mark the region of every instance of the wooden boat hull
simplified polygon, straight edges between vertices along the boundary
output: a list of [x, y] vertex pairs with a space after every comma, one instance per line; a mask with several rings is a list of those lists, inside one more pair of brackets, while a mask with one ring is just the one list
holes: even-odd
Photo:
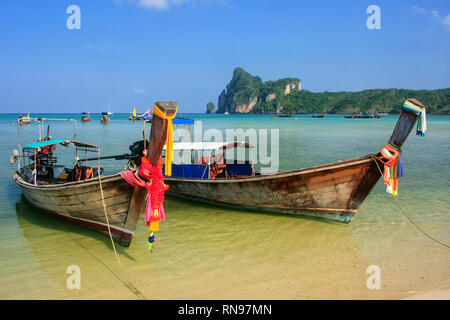
[[166, 178], [166, 182], [170, 187], [168, 193], [177, 196], [234, 207], [284, 213], [292, 213], [318, 217], [343, 222], [350, 222], [353, 216], [358, 210], [360, 205], [378, 181], [380, 174], [375, 162], [371, 156], [349, 160], [331, 164], [290, 171], [282, 172], [271, 175], [229, 179], [204, 180], [200, 179]]
[[19, 119], [19, 124], [21, 125], [30, 124], [31, 122], [31, 120], [29, 119]]
[[[24, 196], [32, 205], [48, 213], [108, 235], [108, 225], [106, 221], [101, 193], [99, 179], [94, 179], [77, 182], [69, 182], [61, 184], [43, 185], [36, 186], [25, 181], [16, 172], [14, 179], [21, 189]], [[123, 246], [129, 246], [131, 242], [141, 212], [145, 204], [146, 188], [136, 188], [128, 184], [120, 175], [102, 176], [102, 186], [107, 215], [113, 239]]]
[[[272, 175], [227, 179], [215, 179], [211, 180], [176, 178], [166, 178], [166, 183], [170, 185], [169, 193], [177, 196], [229, 206], [287, 213], [296, 213], [324, 218], [342, 222], [350, 222], [364, 200], [377, 182], [381, 175], [380, 170], [383, 166], [380, 160], [375, 160], [372, 154], [364, 157], [297, 170], [281, 172]], [[402, 110], [393, 132], [389, 140], [390, 144], [400, 149], [410, 133], [417, 119], [418, 115], [409, 111]], [[413, 99], [417, 104], [422, 105], [419, 101]]]

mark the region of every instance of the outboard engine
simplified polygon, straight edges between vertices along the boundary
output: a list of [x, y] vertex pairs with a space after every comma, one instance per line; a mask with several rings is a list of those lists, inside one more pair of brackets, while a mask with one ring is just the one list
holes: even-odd
[[[143, 152], [144, 150], [144, 140], [134, 142], [131, 146], [130, 144], [129, 149], [131, 152], [132, 158], [135, 164], [139, 167], [141, 164], [141, 160], [142, 156], [144, 156]], [[146, 141], [146, 145], [148, 149], [149, 141]]]

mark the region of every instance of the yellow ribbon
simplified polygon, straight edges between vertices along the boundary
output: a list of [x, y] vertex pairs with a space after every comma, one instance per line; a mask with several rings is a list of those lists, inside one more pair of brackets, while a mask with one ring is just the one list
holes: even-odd
[[158, 108], [156, 104], [155, 105], [153, 111], [153, 115], [155, 116], [156, 115], [161, 118], [167, 120], [167, 142], [165, 160], [165, 175], [167, 176], [171, 176], [172, 171], [173, 145], [173, 124], [172, 120], [176, 117], [176, 111], [173, 116], [168, 116]]

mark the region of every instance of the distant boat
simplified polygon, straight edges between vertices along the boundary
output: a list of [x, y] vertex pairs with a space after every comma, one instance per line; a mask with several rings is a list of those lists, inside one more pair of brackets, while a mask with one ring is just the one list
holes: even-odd
[[108, 103], [108, 112], [107, 110], [106, 115], [113, 115], [114, 113], [110, 111], [110, 103]]
[[91, 120], [90, 113], [88, 112], [86, 117], [86, 112], [83, 112], [82, 115], [81, 122], [89, 122]]
[[130, 120], [136, 120], [137, 116], [136, 112], [136, 108], [134, 107], [133, 106], [133, 110], [132, 114], [127, 118]]
[[148, 111], [143, 114], [136, 114], [136, 110], [134, 107], [132, 115], [129, 116], [128, 119], [133, 121], [135, 120], [142, 121], [140, 120], [145, 120], [150, 118], [150, 107]]
[[324, 114], [313, 114], [312, 117], [315, 118], [324, 118]]
[[351, 114], [347, 114], [343, 116], [346, 118], [350, 118], [355, 119], [355, 118], [362, 119], [371, 119], [376, 118], [376, 119], [380, 118], [380, 116], [379, 114], [375, 114], [359, 113], [355, 113]]
[[100, 120], [100, 121], [102, 124], [106, 124], [110, 122], [110, 118], [108, 117], [108, 113], [106, 112], [102, 112], [102, 116]]
[[28, 115], [26, 116], [20, 116], [18, 120], [19, 124], [22, 125], [31, 123], [30, 113], [28, 111]]
[[292, 114], [286, 113], [280, 113], [279, 112], [278, 117], [292, 117]]

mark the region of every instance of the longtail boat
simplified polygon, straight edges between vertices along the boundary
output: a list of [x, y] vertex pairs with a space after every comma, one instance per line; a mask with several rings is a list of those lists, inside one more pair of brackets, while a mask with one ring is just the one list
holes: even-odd
[[101, 123], [104, 124], [108, 124], [110, 122], [110, 118], [108, 116], [108, 112], [102, 112], [102, 116], [100, 120]]
[[[172, 177], [166, 177], [165, 182], [170, 186], [168, 194], [194, 200], [243, 209], [251, 209], [281, 213], [293, 213], [323, 218], [348, 223], [357, 212], [360, 206], [377, 182], [388, 160], [383, 157], [392, 157], [390, 165], [395, 166], [392, 161], [399, 159], [398, 154], [419, 116], [424, 120], [425, 114], [425, 107], [418, 101], [414, 99], [407, 99], [388, 144], [383, 148], [381, 152], [343, 161], [290, 171], [281, 171], [267, 175], [259, 175], [254, 171], [251, 163], [247, 162], [239, 164], [227, 163], [224, 150], [230, 148], [251, 148], [249, 144], [235, 143], [212, 144], [198, 143], [174, 144], [174, 149], [194, 150], [199, 149], [214, 149], [217, 154], [209, 159], [203, 159], [190, 164], [173, 164], [172, 169]], [[398, 183], [397, 178], [392, 177], [394, 183]], [[391, 176], [395, 173], [391, 171]]]
[[31, 119], [29, 111], [27, 115], [28, 116], [20, 116], [18, 119], [18, 123], [21, 125], [27, 124], [31, 123]]
[[82, 113], [81, 122], [89, 122], [91, 119], [90, 113], [88, 111], [87, 116], [85, 112]]
[[[124, 246], [129, 246], [141, 213], [145, 204], [146, 196], [146, 189], [129, 185], [118, 173], [111, 175], [102, 175], [103, 170], [100, 166], [100, 152], [98, 146], [74, 140], [52, 139], [48, 136], [39, 141], [25, 146], [20, 154], [16, 149], [10, 162], [18, 164], [18, 169], [14, 175], [14, 180], [21, 189], [24, 196], [32, 205], [45, 212], [100, 232], [109, 236], [108, 225], [115, 241]], [[146, 158], [156, 165], [166, 140], [167, 134], [167, 121], [155, 114]], [[70, 147], [75, 147], [76, 161], [75, 167], [69, 168], [57, 165], [57, 158], [52, 151], [61, 146]], [[178, 104], [174, 102], [155, 102], [161, 111], [168, 116], [176, 114]], [[89, 166], [87, 156], [88, 152], [96, 154], [95, 161], [96, 165]]]

